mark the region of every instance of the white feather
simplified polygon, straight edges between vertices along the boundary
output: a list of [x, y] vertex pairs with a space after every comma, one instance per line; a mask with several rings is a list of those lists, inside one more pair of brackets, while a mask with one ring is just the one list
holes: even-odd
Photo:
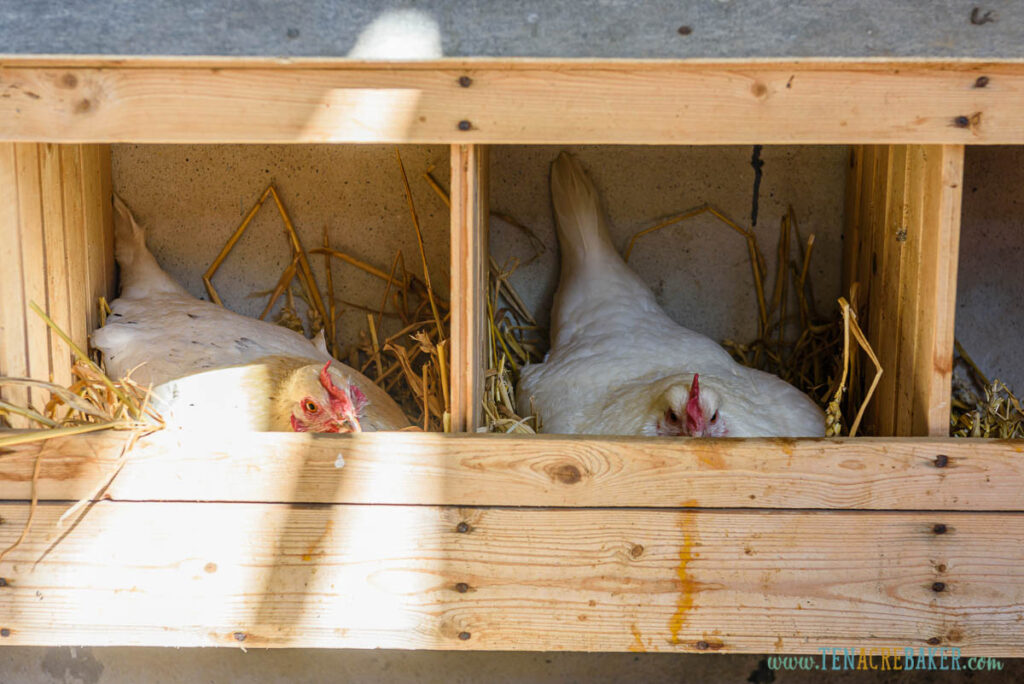
[[551, 188], [562, 258], [561, 276], [552, 311], [551, 350], [543, 363], [523, 367], [518, 393], [519, 411], [529, 412], [531, 398], [539, 413], [545, 433], [653, 434], [653, 421], [665, 407], [658, 403], [674, 387], [691, 384], [694, 373], [699, 374], [702, 393], [714, 399], [714, 410], [720, 411], [728, 436], [824, 436], [824, 413], [809, 397], [775, 376], [739, 365], [723, 348], [708, 337], [679, 325], [666, 315], [642, 280], [625, 264], [611, 243], [597, 191], [577, 160], [563, 152], [552, 165]]

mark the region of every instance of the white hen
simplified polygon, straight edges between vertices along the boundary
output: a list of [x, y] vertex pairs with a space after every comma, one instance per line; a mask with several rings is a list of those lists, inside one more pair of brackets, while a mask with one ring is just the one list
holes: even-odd
[[402, 410], [383, 390], [359, 372], [331, 358], [322, 342], [317, 346], [298, 333], [270, 323], [243, 316], [192, 296], [163, 271], [145, 245], [145, 235], [122, 201], [115, 199], [116, 258], [120, 267], [121, 297], [113, 302], [106, 325], [92, 334], [93, 345], [103, 352], [108, 373], [117, 378], [130, 371], [135, 382], [154, 385], [154, 405], [169, 422], [183, 426], [282, 431], [345, 432], [401, 429], [409, 424]]
[[544, 433], [755, 437], [760, 436], [824, 436], [824, 413], [809, 397], [776, 376], [737, 364], [721, 346], [703, 335], [678, 325], [665, 314], [644, 282], [630, 270], [611, 243], [597, 191], [576, 159], [563, 152], [552, 165], [551, 188], [561, 252], [561, 273], [551, 317], [551, 349], [543, 363], [524, 367], [518, 390], [520, 412], [527, 416], [531, 400], [541, 418]]

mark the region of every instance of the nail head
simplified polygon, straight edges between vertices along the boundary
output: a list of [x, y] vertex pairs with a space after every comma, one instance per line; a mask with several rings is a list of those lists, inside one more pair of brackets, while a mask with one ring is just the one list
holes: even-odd
[[458, 83], [461, 87], [466, 88], [470, 87], [472, 83], [472, 79], [468, 76], [464, 75], [459, 77]]
[[244, 632], [233, 632], [233, 637], [237, 642], [242, 642], [246, 640], [247, 636]]
[[458, 638], [461, 640], [465, 641], [470, 639], [472, 635], [468, 632], [464, 631], [459, 633]]
[[941, 643], [941, 639], [938, 637], [932, 637], [927, 640], [928, 645], [938, 645]]
[[463, 120], [458, 122], [458, 129], [462, 131], [469, 131], [471, 128], [471, 123], [467, 120]]
[[463, 521], [458, 524], [456, 528], [457, 532], [461, 533], [465, 533], [469, 532], [470, 528], [469, 524]]
[[679, 35], [686, 36], [692, 34], [693, 30], [689, 25], [683, 25], [678, 28], [677, 31]]
[[707, 650], [709, 647], [708, 641], [701, 640], [697, 642], [696, 643], [696, 648], [699, 650]]
[[954, 119], [954, 126], [961, 128], [967, 128], [970, 124], [970, 119], [966, 116], [959, 116]]
[[0, 628], [0, 637], [9, 637], [12, 631], [8, 628]]
[[942, 592], [946, 589], [946, 585], [942, 582], [935, 582], [931, 585], [931, 589], [935, 592]]
[[948, 530], [947, 525], [942, 523], [937, 523], [932, 527], [934, 534], [945, 534]]
[[976, 88], [982, 88], [986, 87], [989, 83], [990, 79], [986, 76], [979, 76], [976, 80], [974, 86]]
[[944, 454], [940, 454], [935, 457], [934, 462], [935, 467], [942, 468], [946, 467], [949, 461], [948, 456]]
[[468, 592], [469, 588], [468, 584], [464, 582], [460, 582], [455, 585], [456, 591], [460, 593], [464, 593]]

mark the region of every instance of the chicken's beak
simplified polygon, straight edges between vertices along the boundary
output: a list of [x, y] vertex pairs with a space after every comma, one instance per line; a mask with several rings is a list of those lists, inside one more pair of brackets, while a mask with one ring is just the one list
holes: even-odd
[[358, 418], [354, 412], [347, 412], [336, 421], [335, 424], [338, 433], [361, 433], [362, 431]]

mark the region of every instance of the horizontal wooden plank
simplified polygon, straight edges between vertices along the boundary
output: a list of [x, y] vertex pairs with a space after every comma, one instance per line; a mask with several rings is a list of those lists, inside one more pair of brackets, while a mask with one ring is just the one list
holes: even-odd
[[218, 143], [327, 142], [699, 144], [800, 143], [899, 143], [1004, 144], [1024, 142], [1024, 62], [791, 61], [599, 62], [543, 61], [519, 64], [425, 62], [417, 66], [382, 64], [235, 67], [185, 66], [113, 68], [20, 66], [9, 58], [0, 69], [0, 140], [75, 142], [167, 142]]
[[[224, 501], [518, 506], [629, 506], [676, 507], [685, 502], [702, 507], [939, 510], [1024, 510], [1024, 442], [962, 439], [678, 440], [651, 438], [584, 438], [557, 436], [450, 435], [431, 433], [382, 433], [345, 436], [262, 433], [191, 436], [167, 432], [143, 440], [107, 493], [118, 500]], [[65, 438], [13, 448], [0, 456], [0, 499], [27, 499], [34, 461], [41, 449], [43, 460], [37, 491], [43, 500], [76, 500], [89, 495], [114, 469], [127, 436], [122, 432]]]
[[[465, 509], [418, 506], [296, 506], [257, 504], [100, 503], [48, 553], [43, 553], [63, 506], [41, 505], [29, 540], [0, 565], [0, 624], [5, 644], [292, 646], [504, 650], [815, 652], [821, 647], [957, 647], [972, 655], [1016, 655], [1024, 645], [1024, 551], [1022, 514], [714, 511]], [[0, 545], [19, 535], [27, 506], [1, 505]]]

